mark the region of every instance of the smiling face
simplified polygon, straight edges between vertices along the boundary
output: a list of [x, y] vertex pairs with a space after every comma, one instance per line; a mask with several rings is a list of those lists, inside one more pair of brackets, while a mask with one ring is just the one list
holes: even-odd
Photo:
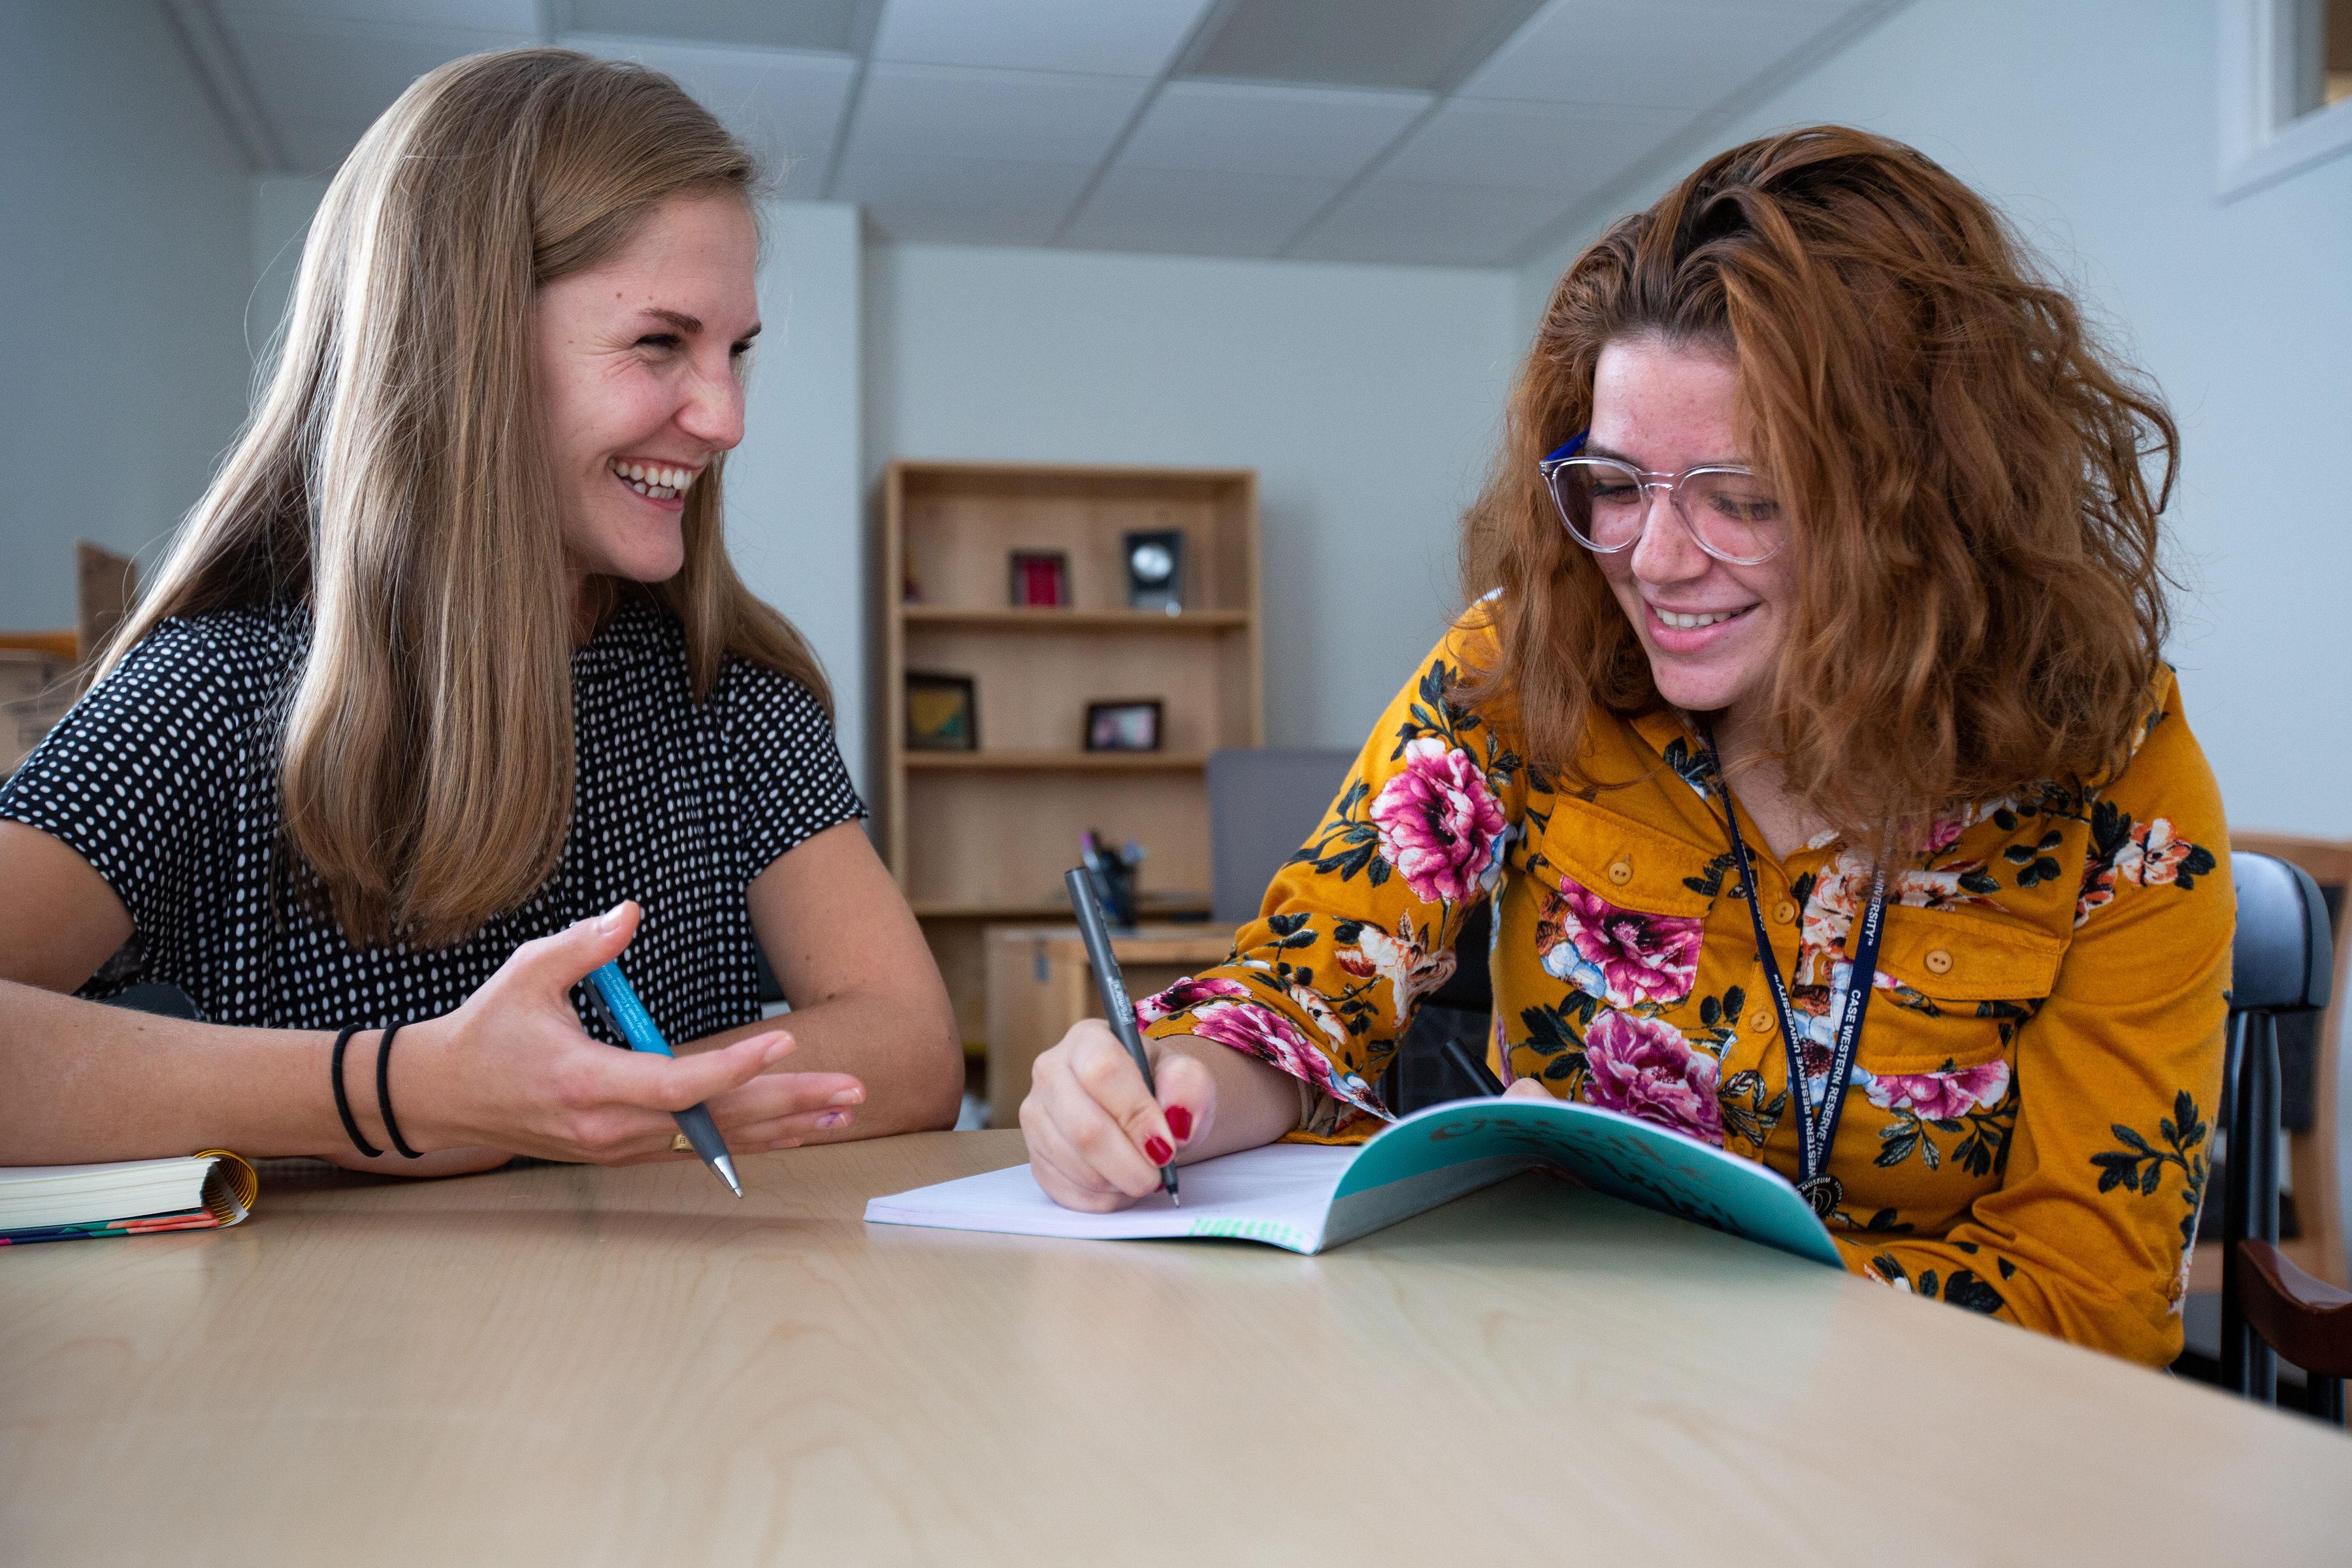
[[[1633, 548], [1594, 557], [1648, 656], [1654, 684], [1665, 700], [1689, 712], [1719, 711], [1736, 724], [1769, 687], [1791, 591], [1787, 551], [1759, 565], [1732, 565], [1704, 552], [1660, 491], [1654, 491], [1643, 532]], [[1736, 416], [1737, 366], [1718, 353], [1644, 338], [1610, 342], [1596, 363], [1592, 416], [1584, 450], [1593, 456], [1614, 458], [1652, 472], [1673, 474], [1708, 464], [1749, 464]]]
[[544, 432], [553, 472], [566, 563], [576, 589], [593, 573], [644, 583], [664, 582], [683, 567], [685, 497], [716, 458], [739, 443], [743, 430], [742, 360], [759, 327], [756, 296], [757, 234], [745, 203], [732, 193], [676, 196], [652, 210], [621, 247], [599, 263], [543, 286], [535, 302], [535, 353]]

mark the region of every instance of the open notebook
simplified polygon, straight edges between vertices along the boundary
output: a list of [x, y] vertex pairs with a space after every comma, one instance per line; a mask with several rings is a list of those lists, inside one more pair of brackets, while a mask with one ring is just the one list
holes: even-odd
[[192, 1156], [93, 1164], [0, 1168], [0, 1246], [45, 1241], [120, 1237], [169, 1230], [212, 1228], [236, 1225], [247, 1216], [257, 1196], [257, 1179], [251, 1165], [231, 1152], [213, 1150]]
[[1065, 1210], [1042, 1193], [1026, 1164], [870, 1200], [867, 1222], [1076, 1238], [1235, 1237], [1312, 1255], [1530, 1169], [1552, 1167], [1586, 1187], [1837, 1268], [1842, 1261], [1824, 1227], [1790, 1183], [1761, 1165], [1630, 1117], [1571, 1102], [1492, 1099], [1451, 1102], [1402, 1119], [1360, 1147], [1274, 1144], [1182, 1168], [1181, 1207], [1159, 1193], [1120, 1213], [1097, 1215]]

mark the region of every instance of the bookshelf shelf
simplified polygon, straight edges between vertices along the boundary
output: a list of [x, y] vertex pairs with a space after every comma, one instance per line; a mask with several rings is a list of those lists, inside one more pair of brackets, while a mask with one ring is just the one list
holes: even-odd
[[1255, 616], [1247, 611], [1196, 610], [1175, 615], [1139, 610], [1082, 610], [1052, 608], [967, 609], [926, 605], [901, 605], [903, 622], [908, 627], [1054, 633], [1134, 632], [1170, 635], [1213, 635], [1253, 628]]
[[[979, 1049], [985, 1029], [985, 935], [988, 925], [1065, 919], [1061, 876], [1077, 858], [1082, 830], [1145, 846], [1140, 905], [1153, 919], [1207, 912], [1209, 868], [1205, 760], [1215, 749], [1263, 743], [1263, 696], [1255, 479], [1250, 470], [1057, 467], [894, 461], [882, 482], [882, 752], [878, 810], [886, 860], [915, 910], [951, 993], [968, 1048]], [[977, 751], [914, 751], [906, 745], [908, 672], [970, 679]], [[1180, 533], [1184, 610], [1173, 615], [1128, 605], [1124, 535], [1132, 532]], [[1161, 751], [1097, 752], [1082, 750], [1088, 703], [1143, 700], [1162, 704]], [[1015, 608], [1008, 604], [1013, 552], [1056, 552], [1067, 557], [1066, 605]]]
[[1089, 773], [1199, 772], [1206, 767], [1205, 752], [969, 752], [908, 751], [905, 764], [912, 772], [1045, 772], [1062, 770]]

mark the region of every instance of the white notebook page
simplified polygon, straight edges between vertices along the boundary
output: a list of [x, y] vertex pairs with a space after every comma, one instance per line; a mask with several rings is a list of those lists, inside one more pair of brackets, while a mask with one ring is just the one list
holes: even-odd
[[867, 1222], [1074, 1238], [1121, 1239], [1226, 1236], [1262, 1241], [1304, 1252], [1318, 1247], [1333, 1193], [1357, 1152], [1353, 1147], [1273, 1144], [1179, 1168], [1181, 1207], [1160, 1192], [1118, 1213], [1097, 1215], [1065, 1209], [1045, 1194], [1025, 1164], [873, 1199], [865, 1212]]

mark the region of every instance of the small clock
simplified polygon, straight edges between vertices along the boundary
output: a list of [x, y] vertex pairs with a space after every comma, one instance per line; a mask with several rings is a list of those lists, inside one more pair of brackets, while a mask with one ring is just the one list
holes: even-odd
[[1177, 614], [1182, 609], [1182, 532], [1173, 530], [1126, 533], [1122, 539], [1128, 580], [1128, 602], [1131, 607]]

